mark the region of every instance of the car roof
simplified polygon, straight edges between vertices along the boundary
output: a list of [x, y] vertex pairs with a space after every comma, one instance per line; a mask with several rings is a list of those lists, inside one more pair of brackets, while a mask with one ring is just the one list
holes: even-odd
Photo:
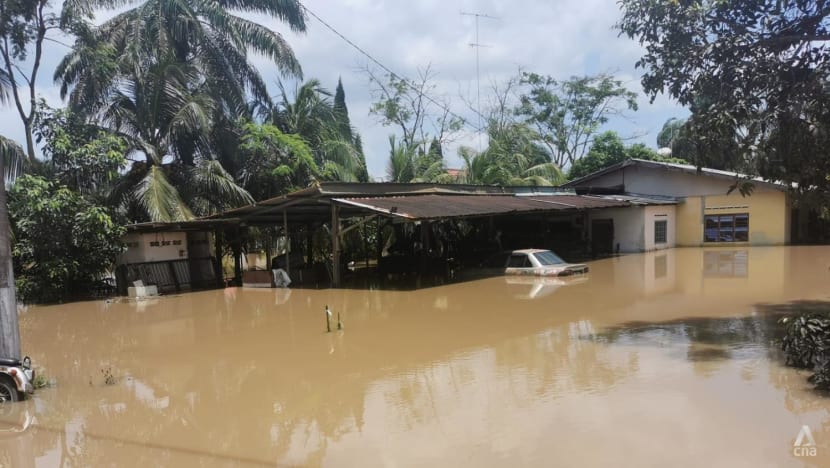
[[543, 252], [550, 251], [546, 249], [520, 249], [518, 250], [514, 250], [510, 253], [518, 253], [525, 254]]

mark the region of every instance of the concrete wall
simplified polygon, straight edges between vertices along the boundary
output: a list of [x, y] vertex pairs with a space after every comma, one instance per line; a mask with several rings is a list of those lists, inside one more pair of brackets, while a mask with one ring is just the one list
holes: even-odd
[[[644, 207], [644, 250], [648, 251], [665, 249], [675, 247], [676, 243], [676, 207], [673, 205], [658, 205]], [[667, 223], [666, 243], [655, 243], [654, 235], [655, 231], [654, 226], [655, 222], [665, 220]]]
[[[757, 191], [748, 197], [743, 197], [739, 194], [687, 197], [677, 208], [677, 246], [756, 245], [784, 245], [790, 242], [790, 204], [786, 193], [777, 191]], [[712, 242], [704, 243], [704, 230], [703, 225], [704, 215], [731, 214], [741, 213], [749, 213], [749, 242]]]
[[[727, 195], [733, 181], [704, 174], [693, 174], [664, 169], [630, 166], [589, 181], [592, 186], [609, 187], [623, 185], [625, 190], [630, 193], [679, 197], [681, 201], [676, 208], [676, 223], [669, 223], [669, 227], [676, 225], [675, 239], [677, 246], [700, 246], [704, 245], [704, 215], [749, 213], [749, 242], [705, 243], [705, 245], [782, 245], [790, 242], [791, 207], [786, 192], [758, 185], [750, 196], [744, 198], [737, 190]], [[653, 245], [653, 225], [650, 219], [646, 219], [644, 251], [661, 247]]]
[[613, 220], [614, 232], [614, 246], [619, 245], [619, 250], [624, 253], [637, 252], [642, 252], [645, 248], [644, 235], [644, 207], [628, 207], [624, 208], [599, 209], [590, 211], [588, 223], [589, 236], [592, 236], [591, 227], [593, 220], [608, 219]]
[[167, 232], [165, 233], [133, 234], [126, 234], [121, 240], [126, 244], [126, 249], [118, 259], [118, 264], [128, 264], [171, 260], [188, 259], [186, 232]]

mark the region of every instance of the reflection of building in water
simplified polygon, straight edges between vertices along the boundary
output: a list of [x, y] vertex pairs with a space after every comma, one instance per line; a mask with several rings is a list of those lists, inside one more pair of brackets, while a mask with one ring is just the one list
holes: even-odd
[[704, 276], [709, 277], [746, 277], [748, 274], [748, 259], [749, 255], [747, 250], [714, 250], [712, 251], [704, 251]]

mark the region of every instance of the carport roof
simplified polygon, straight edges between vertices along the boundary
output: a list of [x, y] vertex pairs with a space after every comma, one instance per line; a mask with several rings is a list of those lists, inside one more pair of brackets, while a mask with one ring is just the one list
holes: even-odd
[[626, 199], [620, 196], [580, 195], [554, 187], [511, 187], [440, 184], [356, 183], [325, 182], [291, 193], [195, 220], [169, 223], [142, 223], [128, 226], [128, 230], [134, 232], [189, 230], [209, 230], [249, 225], [269, 225], [282, 224], [285, 216], [290, 224], [321, 223], [330, 221], [332, 204], [338, 206], [340, 218], [379, 215], [412, 221], [541, 212], [552, 212], [671, 203], [677, 203], [673, 200], [651, 200], [646, 198]]
[[595, 208], [625, 207], [632, 205], [627, 201], [607, 199], [601, 197], [570, 195], [541, 195], [521, 196], [487, 195], [449, 195], [430, 194], [417, 196], [399, 197], [345, 198], [336, 198], [332, 200], [340, 205], [364, 209], [387, 216], [403, 218], [407, 220], [425, 220], [539, 212], [549, 212]]

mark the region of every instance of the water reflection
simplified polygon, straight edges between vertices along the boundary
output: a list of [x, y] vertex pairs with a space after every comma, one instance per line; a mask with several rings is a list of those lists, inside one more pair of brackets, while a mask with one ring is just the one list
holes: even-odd
[[[22, 317], [24, 347], [60, 384], [20, 406], [34, 414], [35, 424], [27, 430], [29, 466], [145, 466], [337, 465], [352, 466], [427, 465], [457, 466], [550, 465], [610, 466], [625, 458], [635, 465], [697, 465], [701, 459], [742, 466], [799, 464], [788, 450], [801, 424], [811, 424], [821, 452], [830, 456], [829, 402], [810, 391], [803, 374], [780, 366], [769, 343], [775, 336], [773, 305], [801, 299], [826, 300], [830, 249], [816, 248], [746, 249], [743, 275], [707, 275], [743, 254], [714, 249], [680, 249], [594, 261], [589, 277], [564, 283], [497, 278], [414, 291], [310, 290], [228, 290], [187, 294], [148, 301], [94, 302], [28, 309]], [[325, 305], [341, 316], [346, 329], [325, 334]]]

